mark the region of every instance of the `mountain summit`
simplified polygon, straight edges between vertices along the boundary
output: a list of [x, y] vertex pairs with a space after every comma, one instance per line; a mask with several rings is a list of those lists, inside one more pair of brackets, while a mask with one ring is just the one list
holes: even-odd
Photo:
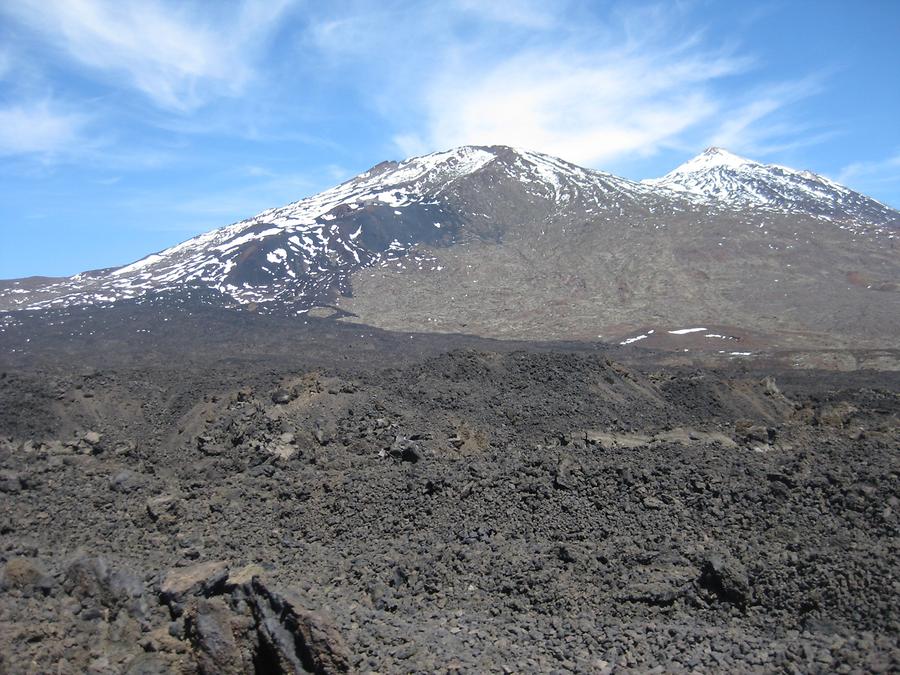
[[700, 154], [684, 163], [666, 175], [668, 176], [693, 173], [719, 167], [725, 167], [738, 168], [749, 165], [759, 166], [759, 163], [734, 154], [720, 147], [708, 147]]
[[661, 178], [642, 181], [648, 185], [664, 188], [696, 198], [711, 204], [719, 204], [729, 207], [757, 207], [811, 214], [851, 224], [876, 227], [896, 222], [897, 211], [811, 171], [801, 171], [778, 165], [761, 163], [738, 156], [718, 147], [710, 147]]
[[897, 262], [893, 246], [900, 221], [899, 212], [816, 174], [744, 159], [712, 147], [659, 179], [635, 182], [538, 153], [504, 146], [465, 146], [398, 162], [384, 162], [332, 189], [194, 238], [126, 266], [44, 283], [17, 281], [0, 284], [0, 308], [41, 311], [118, 302], [199, 302], [295, 314], [327, 311], [337, 317], [399, 330], [434, 330], [520, 338], [596, 338], [664, 324], [673, 329], [708, 324], [765, 335], [802, 334], [825, 344], [833, 340], [875, 339], [900, 321]]

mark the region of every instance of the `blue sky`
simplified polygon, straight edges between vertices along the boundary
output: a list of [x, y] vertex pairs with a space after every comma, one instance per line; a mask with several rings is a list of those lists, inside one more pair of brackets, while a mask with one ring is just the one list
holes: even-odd
[[900, 204], [900, 3], [895, 0], [752, 2], [686, 0], [661, 3], [583, 1], [451, 0], [444, 2], [278, 0], [188, 3], [165, 0], [0, 0], [0, 278], [65, 274], [126, 263], [202, 232], [319, 191], [383, 161], [467, 143], [518, 145], [636, 179], [658, 176], [712, 144], [746, 156], [822, 173], [898, 208]]

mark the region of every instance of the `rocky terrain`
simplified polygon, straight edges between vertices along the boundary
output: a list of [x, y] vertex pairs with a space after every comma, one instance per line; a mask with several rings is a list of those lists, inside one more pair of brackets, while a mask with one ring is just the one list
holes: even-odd
[[674, 362], [671, 354], [594, 342], [527, 343], [428, 333], [394, 333], [329, 319], [257, 315], [183, 300], [182, 304], [124, 302], [110, 307], [9, 314], [0, 334], [0, 671], [13, 673], [446, 672], [896, 672], [900, 667], [900, 454], [900, 375], [887, 371], [796, 369], [773, 357], [695, 356]]

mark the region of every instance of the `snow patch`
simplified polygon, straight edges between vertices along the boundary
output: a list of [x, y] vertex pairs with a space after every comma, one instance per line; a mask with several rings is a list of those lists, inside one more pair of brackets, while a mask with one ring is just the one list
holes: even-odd
[[283, 248], [278, 248], [268, 253], [266, 256], [267, 261], [277, 264], [287, 259], [287, 252]]
[[667, 332], [674, 335], [681, 335], [698, 332], [706, 331], [709, 329], [702, 327], [697, 328], [689, 328], [673, 330]]

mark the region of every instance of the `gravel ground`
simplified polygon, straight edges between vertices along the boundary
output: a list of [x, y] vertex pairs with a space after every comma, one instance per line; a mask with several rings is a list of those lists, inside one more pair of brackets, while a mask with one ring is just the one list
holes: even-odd
[[129, 365], [127, 339], [107, 343], [107, 357], [53, 349], [51, 337], [34, 337], [47, 358], [9, 359], [0, 380], [0, 671], [96, 673], [293, 672], [895, 672], [899, 669], [900, 379], [896, 373], [820, 373], [744, 367], [700, 368], [620, 361], [618, 350], [479, 342], [444, 336], [413, 339], [382, 334], [375, 349], [354, 351], [343, 327], [325, 341], [320, 333], [281, 334], [265, 323], [269, 356], [208, 348], [151, 359], [140, 349]]

